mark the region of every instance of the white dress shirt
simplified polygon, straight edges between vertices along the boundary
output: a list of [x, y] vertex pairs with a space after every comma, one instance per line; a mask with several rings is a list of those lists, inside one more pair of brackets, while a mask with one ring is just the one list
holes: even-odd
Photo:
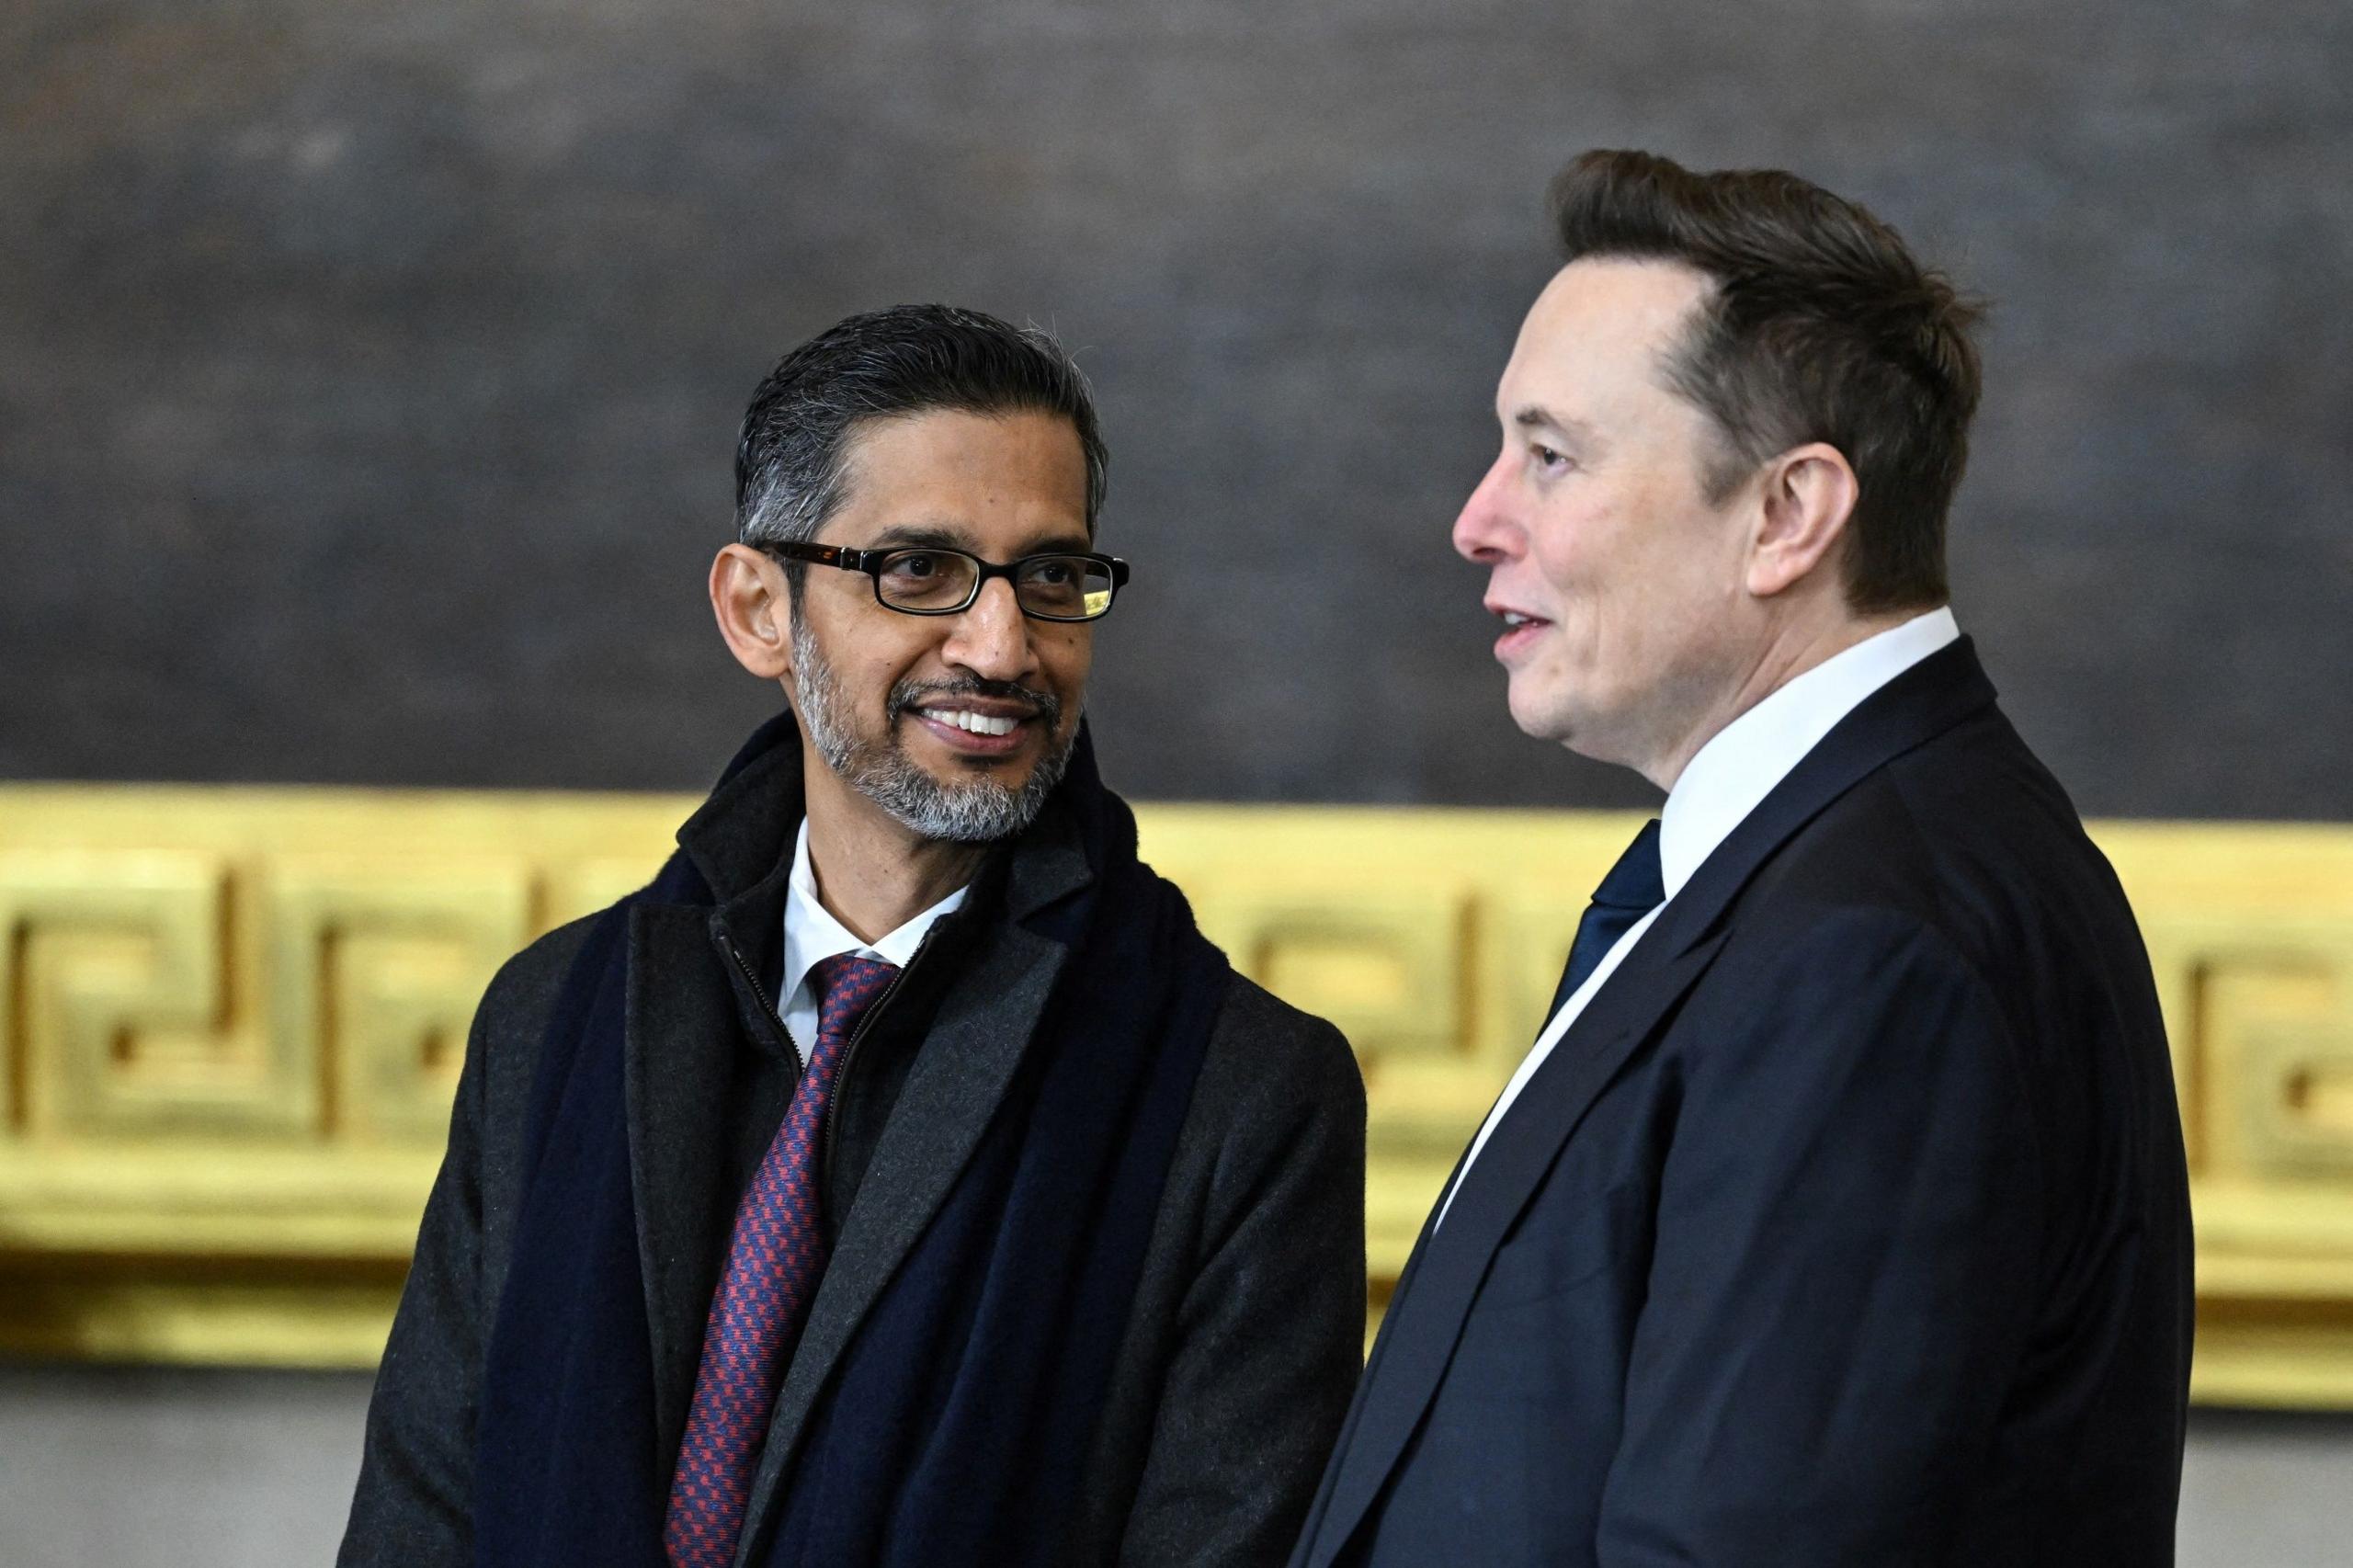
[[936, 920], [960, 906], [970, 887], [961, 887], [871, 944], [862, 941], [825, 909], [819, 898], [809, 846], [806, 818], [799, 829], [783, 922], [783, 967], [779, 1006], [780, 1016], [805, 1067], [813, 1048], [819, 1016], [818, 999], [809, 975], [819, 962], [846, 953], [904, 967]]
[[[1546, 1024], [1481, 1127], [1461, 1168], [1465, 1173], [1524, 1086], [1663, 911], [1726, 837], [1845, 717], [1880, 687], [1958, 638], [1959, 629], [1949, 608], [1939, 608], [1866, 640], [1795, 677], [1733, 720], [1700, 748], [1676, 780], [1662, 811], [1658, 847], [1665, 902], [1643, 916], [1621, 937]], [[1460, 1174], [1439, 1207], [1440, 1223], [1461, 1182]]]

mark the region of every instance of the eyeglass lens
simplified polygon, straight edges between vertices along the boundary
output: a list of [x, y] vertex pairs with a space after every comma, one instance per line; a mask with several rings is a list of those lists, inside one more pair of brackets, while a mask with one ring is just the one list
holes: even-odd
[[[1017, 602], [1026, 610], [1040, 616], [1065, 619], [1091, 619], [1103, 613], [1111, 602], [1114, 585], [1109, 570], [1099, 562], [1075, 555], [1042, 555], [1020, 561], [1013, 580]], [[884, 604], [916, 612], [947, 610], [962, 606], [972, 596], [978, 565], [971, 557], [950, 551], [912, 549], [895, 551], [885, 557], [876, 579]]]

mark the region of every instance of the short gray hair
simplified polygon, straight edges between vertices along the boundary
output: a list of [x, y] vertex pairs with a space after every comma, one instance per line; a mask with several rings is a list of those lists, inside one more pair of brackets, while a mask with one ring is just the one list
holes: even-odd
[[[810, 540], [840, 506], [847, 488], [843, 457], [849, 438], [865, 421], [946, 409], [991, 415], [1030, 410], [1066, 417], [1079, 439], [1086, 469], [1086, 528], [1092, 537], [1107, 486], [1108, 455], [1085, 376], [1061, 346], [1037, 327], [1018, 328], [981, 312], [935, 304], [898, 306], [851, 316], [788, 353], [762, 382], [746, 411], [736, 452], [737, 528], [740, 541], [753, 546]], [[805, 570], [800, 562], [785, 563], [796, 594]]]

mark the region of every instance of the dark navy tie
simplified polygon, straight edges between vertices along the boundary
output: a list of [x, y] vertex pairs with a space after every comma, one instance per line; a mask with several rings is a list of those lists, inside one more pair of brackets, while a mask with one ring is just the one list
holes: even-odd
[[1643, 917], [1664, 902], [1665, 892], [1658, 845], [1660, 823], [1654, 820], [1646, 823], [1597, 887], [1579, 923], [1564, 970], [1546, 1018], [1548, 1022], [1592, 973], [1611, 948]]

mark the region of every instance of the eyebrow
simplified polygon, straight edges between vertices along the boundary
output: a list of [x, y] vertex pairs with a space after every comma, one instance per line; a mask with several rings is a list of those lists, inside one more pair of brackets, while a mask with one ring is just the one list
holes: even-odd
[[[898, 524], [885, 529], [863, 549], [923, 548], [957, 551], [975, 554], [980, 553], [968, 532], [944, 524]], [[1033, 540], [1020, 550], [1017, 558], [1038, 554], [1088, 553], [1094, 551], [1094, 543], [1082, 536], [1057, 534], [1040, 540]]]
[[1574, 440], [1589, 443], [1595, 440], [1596, 433], [1590, 425], [1583, 421], [1557, 415], [1540, 405], [1526, 404], [1516, 410], [1510, 422], [1519, 429], [1547, 429]]

